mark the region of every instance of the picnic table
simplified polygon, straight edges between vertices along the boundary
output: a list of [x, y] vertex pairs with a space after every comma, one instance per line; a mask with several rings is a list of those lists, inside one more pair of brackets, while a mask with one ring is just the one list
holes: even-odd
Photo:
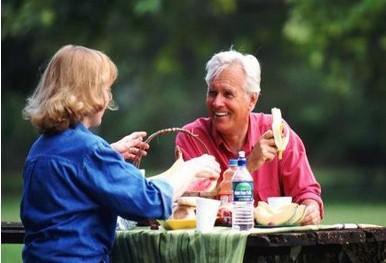
[[[386, 227], [361, 224], [338, 224], [314, 226], [270, 228], [256, 228], [250, 233], [243, 233], [231, 230], [225, 227], [215, 227], [214, 231], [207, 233], [201, 233], [194, 230], [182, 230], [166, 231], [162, 229], [158, 230], [152, 230], [148, 227], [138, 227], [132, 230], [118, 231], [112, 255], [112, 262], [149, 262], [162, 262], [167, 258], [173, 262], [231, 262], [236, 257], [241, 258], [240, 262], [386, 262]], [[15, 222], [2, 222], [2, 243], [23, 243], [24, 229], [21, 223]], [[218, 261], [219, 255], [224, 260]]]

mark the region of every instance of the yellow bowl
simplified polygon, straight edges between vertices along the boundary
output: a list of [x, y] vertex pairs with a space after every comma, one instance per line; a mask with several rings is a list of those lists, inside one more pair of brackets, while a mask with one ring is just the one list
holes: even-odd
[[196, 219], [170, 219], [163, 222], [163, 227], [168, 230], [185, 229], [191, 229], [196, 227]]

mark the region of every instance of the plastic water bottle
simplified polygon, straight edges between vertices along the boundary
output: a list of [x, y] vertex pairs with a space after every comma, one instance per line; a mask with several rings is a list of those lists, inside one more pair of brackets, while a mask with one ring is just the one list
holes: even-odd
[[233, 189], [232, 182], [234, 174], [237, 169], [237, 159], [230, 159], [228, 162], [228, 168], [223, 172], [222, 176], [222, 180], [219, 186], [218, 198], [221, 202], [221, 204], [218, 212], [219, 216], [218, 222], [228, 226], [232, 225], [232, 217], [233, 195]]
[[246, 231], [252, 229], [254, 226], [254, 217], [253, 213], [254, 209], [253, 188], [253, 179], [246, 166], [247, 162], [244, 151], [239, 151], [238, 166], [233, 178], [232, 182], [233, 186], [233, 201], [232, 224], [232, 229], [237, 230]]

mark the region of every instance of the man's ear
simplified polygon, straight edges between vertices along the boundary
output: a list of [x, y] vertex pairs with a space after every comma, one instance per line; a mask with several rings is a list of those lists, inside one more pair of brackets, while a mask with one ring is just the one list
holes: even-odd
[[254, 92], [254, 93], [251, 94], [250, 97], [249, 110], [252, 111], [253, 111], [258, 100], [259, 94]]

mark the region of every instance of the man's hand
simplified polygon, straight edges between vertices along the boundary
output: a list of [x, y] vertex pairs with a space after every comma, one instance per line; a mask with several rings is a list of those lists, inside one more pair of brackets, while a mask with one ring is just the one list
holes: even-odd
[[270, 161], [274, 159], [277, 153], [277, 148], [275, 144], [272, 130], [267, 130], [260, 138], [255, 145], [252, 151], [248, 157], [248, 170], [252, 173], [256, 170], [260, 168], [266, 161]]
[[111, 144], [111, 147], [116, 151], [122, 155], [125, 160], [134, 160], [147, 155], [147, 150], [149, 149], [149, 145], [147, 143], [143, 142], [143, 138], [146, 137], [147, 133], [143, 131], [132, 132], [131, 134], [126, 136], [120, 140], [116, 142]]
[[307, 199], [303, 201], [303, 204], [306, 205], [305, 217], [304, 218], [301, 223], [301, 225], [320, 224], [321, 222], [321, 217], [319, 208], [319, 204], [314, 200], [310, 199]]

